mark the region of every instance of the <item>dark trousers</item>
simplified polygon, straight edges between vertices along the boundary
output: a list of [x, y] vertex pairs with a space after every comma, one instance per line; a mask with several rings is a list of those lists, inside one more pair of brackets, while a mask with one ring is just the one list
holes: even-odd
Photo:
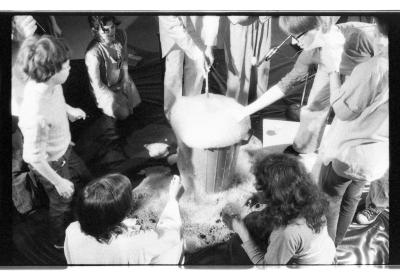
[[357, 206], [362, 194], [362, 190], [365, 184], [365, 181], [358, 181], [345, 178], [338, 175], [334, 170], [331, 163], [327, 166], [322, 166], [320, 177], [320, 182], [322, 190], [327, 196], [329, 201], [329, 207], [327, 215], [327, 226], [329, 234], [334, 241], [336, 246], [340, 245], [345, 235], [348, 228], [352, 221], [357, 208]]
[[[35, 173], [39, 181], [43, 187], [49, 199], [49, 215], [50, 237], [52, 243], [59, 244], [63, 244], [65, 237], [65, 230], [66, 228], [72, 220], [71, 206], [74, 195], [67, 199], [60, 196], [56, 190], [55, 186], [30, 166]], [[70, 145], [66, 152], [59, 160], [55, 161], [49, 162], [50, 167], [54, 169], [60, 176], [73, 182], [75, 191], [74, 194], [93, 178], [92, 177], [89, 171], [84, 163], [74, 151]]]

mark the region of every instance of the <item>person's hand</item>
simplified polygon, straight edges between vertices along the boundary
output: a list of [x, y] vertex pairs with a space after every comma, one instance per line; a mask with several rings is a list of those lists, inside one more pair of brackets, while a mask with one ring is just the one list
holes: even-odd
[[214, 62], [214, 58], [213, 51], [211, 46], [207, 46], [204, 52], [205, 57], [208, 68], [208, 70], [212, 66]]
[[192, 58], [195, 62], [196, 67], [196, 71], [200, 72], [201, 75], [205, 78], [208, 73], [208, 65], [206, 59], [205, 53], [203, 52], [199, 49], [197, 49], [194, 54], [194, 57]]
[[245, 242], [250, 239], [250, 234], [243, 220], [235, 218], [232, 221], [232, 230], [238, 234], [243, 242]]
[[239, 205], [232, 203], [227, 203], [223, 208], [221, 214], [222, 219], [225, 224], [229, 229], [233, 230], [232, 223], [234, 219], [240, 220], [241, 207]]
[[34, 34], [37, 28], [36, 22], [34, 18], [33, 17], [29, 15], [29, 16], [13, 16], [12, 35], [13, 35], [12, 40], [18, 41], [22, 41], [31, 36]]
[[174, 175], [172, 178], [172, 179], [169, 186], [169, 197], [170, 199], [174, 199], [178, 201], [184, 192], [185, 191], [181, 183], [180, 177], [178, 175]]
[[58, 193], [62, 198], [66, 198], [67, 199], [71, 197], [73, 195], [74, 191], [74, 184], [70, 181], [66, 179], [62, 178], [61, 180], [55, 187]]
[[68, 111], [68, 117], [71, 122], [75, 122], [75, 121], [80, 119], [84, 119], [86, 118], [86, 114], [82, 109], [78, 108], [73, 108], [71, 107]]
[[339, 72], [343, 51], [345, 40], [344, 36], [341, 32], [337, 30], [332, 30], [334, 31], [328, 33], [324, 35], [324, 39], [325, 45], [321, 47], [320, 58], [321, 67], [328, 73], [335, 72]]
[[123, 91], [125, 95], [127, 98], [129, 113], [132, 114], [133, 114], [134, 109], [140, 102], [140, 96], [136, 87], [133, 81], [129, 79], [123, 83]]

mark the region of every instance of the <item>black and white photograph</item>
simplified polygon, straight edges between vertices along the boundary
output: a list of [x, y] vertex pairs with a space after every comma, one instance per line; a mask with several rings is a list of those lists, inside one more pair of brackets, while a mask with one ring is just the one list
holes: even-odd
[[281, 12], [277, 11], [185, 12], [162, 11], [144, 12], [94, 11], [37, 11], [0, 14], [9, 20], [9, 42], [10, 73], [2, 76], [2, 89], [8, 84], [9, 91], [1, 94], [8, 103], [10, 148], [9, 179], [10, 210], [7, 214], [10, 227], [12, 253], [8, 254], [8, 266], [139, 265], [207, 266], [229, 266], [389, 265], [390, 241], [389, 178], [392, 174], [389, 147], [389, 89], [393, 78], [389, 73], [391, 34], [399, 31], [398, 14], [373, 12]]

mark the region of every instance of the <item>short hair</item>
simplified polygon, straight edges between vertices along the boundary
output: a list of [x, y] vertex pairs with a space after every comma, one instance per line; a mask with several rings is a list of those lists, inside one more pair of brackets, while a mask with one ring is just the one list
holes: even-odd
[[70, 59], [70, 52], [69, 48], [63, 40], [49, 35], [44, 35], [40, 37], [36, 36], [30, 37], [24, 40], [18, 53], [17, 63], [24, 73], [30, 78], [40, 83], [48, 81], [50, 78], [61, 70], [64, 63]]
[[100, 28], [103, 28], [107, 22], [112, 21], [117, 27], [120, 23], [120, 21], [115, 18], [117, 17], [113, 16], [89, 16], [88, 19], [89, 24], [91, 29], [94, 31], [98, 32]]
[[126, 176], [117, 173], [104, 176], [89, 183], [78, 195], [76, 210], [81, 229], [84, 233], [93, 237], [100, 243], [109, 243], [111, 237], [116, 236], [122, 233], [126, 230], [126, 226], [122, 222], [128, 215], [132, 207], [132, 196], [131, 192], [132, 186], [130, 181]]
[[300, 34], [311, 30], [322, 26], [322, 31], [325, 32], [329, 31], [330, 27], [336, 22], [336, 17], [330, 16], [279, 16], [279, 25], [282, 30], [289, 35], [292, 34]]
[[267, 214], [269, 225], [273, 228], [282, 226], [286, 226], [291, 223], [294, 219], [304, 217], [309, 228], [318, 233], [322, 227], [326, 222], [325, 214], [327, 210], [328, 203], [323, 194], [318, 188], [302, 163], [296, 157], [286, 154], [270, 154], [259, 159], [255, 163], [253, 172], [256, 179], [256, 183], [263, 192], [265, 200], [266, 206], [265, 210]]

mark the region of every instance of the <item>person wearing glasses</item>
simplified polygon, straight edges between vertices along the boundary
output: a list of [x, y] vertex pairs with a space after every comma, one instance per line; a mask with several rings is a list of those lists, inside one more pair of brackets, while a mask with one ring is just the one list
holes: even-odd
[[[239, 118], [253, 113], [269, 105], [286, 96], [291, 88], [303, 81], [307, 77], [310, 65], [318, 65], [320, 59], [320, 52], [330, 41], [343, 42], [343, 53], [339, 71], [342, 79], [350, 75], [355, 66], [371, 58], [374, 54], [374, 50], [372, 41], [373, 35], [374, 25], [360, 22], [351, 22], [340, 24], [335, 24], [337, 17], [321, 16], [283, 16], [279, 18], [279, 27], [288, 34], [303, 50], [298, 57], [293, 69], [280, 80], [277, 84], [273, 86], [254, 102], [246, 107]], [[297, 155], [300, 153], [310, 153], [314, 152], [318, 149], [329, 111], [329, 79], [328, 74], [323, 68], [319, 67], [315, 76], [313, 85], [309, 95], [307, 105], [301, 110], [300, 119], [300, 126], [293, 144], [284, 151]], [[279, 52], [279, 49], [274, 51]]]
[[128, 53], [127, 48], [127, 36], [125, 31], [117, 28], [119, 21], [113, 16], [88, 16], [89, 24], [94, 36], [87, 49], [85, 57], [85, 62], [89, 75], [91, 87], [97, 103], [98, 108], [106, 115], [116, 120], [123, 120], [133, 114], [133, 110], [141, 101], [137, 88], [129, 75], [128, 68], [127, 57]]

